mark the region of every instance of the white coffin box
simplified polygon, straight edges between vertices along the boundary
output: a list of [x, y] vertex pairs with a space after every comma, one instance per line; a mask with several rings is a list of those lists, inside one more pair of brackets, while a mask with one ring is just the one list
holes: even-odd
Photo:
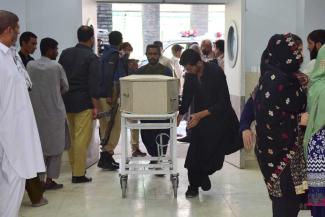
[[138, 114], [164, 114], [176, 112], [178, 109], [178, 98], [179, 82], [177, 78], [167, 76], [159, 75], [130, 75], [120, 79], [121, 101], [121, 111], [124, 112]]

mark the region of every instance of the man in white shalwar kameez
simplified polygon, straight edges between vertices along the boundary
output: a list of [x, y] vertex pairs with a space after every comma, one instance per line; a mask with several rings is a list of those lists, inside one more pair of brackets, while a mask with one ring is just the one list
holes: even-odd
[[0, 10], [0, 102], [0, 194], [0, 217], [18, 217], [19, 210], [24, 192], [25, 184], [25, 179], [36, 177], [37, 172], [44, 172], [45, 168], [39, 136], [32, 107], [27, 89], [26, 74], [21, 67], [16, 66], [18, 58], [16, 51], [12, 47], [16, 42], [19, 31], [18, 17], [14, 14], [8, 11]]

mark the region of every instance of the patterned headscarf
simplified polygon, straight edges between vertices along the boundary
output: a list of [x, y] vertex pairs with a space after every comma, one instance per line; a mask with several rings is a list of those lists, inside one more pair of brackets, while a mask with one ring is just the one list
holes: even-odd
[[[270, 69], [269, 64], [269, 53], [270, 53], [269, 49], [271, 45], [275, 43], [275, 39], [277, 35], [273, 35], [268, 42], [268, 44], [265, 50], [263, 51], [260, 62], [260, 70], [261, 74], [260, 79], [262, 79], [264, 74]], [[254, 100], [255, 98], [255, 96], [258, 86], [257, 84], [251, 94], [251, 96]]]
[[269, 40], [267, 46], [263, 52], [261, 57], [260, 66], [261, 75], [262, 77], [264, 73], [269, 70], [269, 66], [270, 48], [275, 44], [277, 39], [280, 35], [278, 34], [274, 34]]
[[272, 36], [269, 43], [268, 47], [269, 55], [268, 59], [270, 65], [279, 69], [286, 73], [290, 73], [297, 72], [299, 69], [303, 61], [303, 57], [302, 52], [299, 48], [299, 46], [296, 41], [293, 34], [289, 33], [285, 33], [287, 34], [277, 34]]

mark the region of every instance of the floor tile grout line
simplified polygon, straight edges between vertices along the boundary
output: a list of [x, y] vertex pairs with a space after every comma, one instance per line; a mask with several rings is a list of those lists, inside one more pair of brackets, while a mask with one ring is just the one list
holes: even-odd
[[238, 216], [237, 216], [234, 210], [231, 205], [231, 204], [226, 198], [226, 194], [223, 194], [223, 198], [226, 203], [230, 209], [232, 214], [233, 214], [234, 217], [240, 217]]

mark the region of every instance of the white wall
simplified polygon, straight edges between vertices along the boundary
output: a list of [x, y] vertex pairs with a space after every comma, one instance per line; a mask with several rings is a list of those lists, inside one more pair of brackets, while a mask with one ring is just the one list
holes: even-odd
[[[229, 65], [228, 58], [227, 39], [225, 46], [225, 71], [230, 94], [232, 99], [232, 104], [235, 110], [238, 114], [241, 109], [241, 100], [244, 93], [245, 80], [243, 79], [244, 75], [244, 62], [245, 40], [244, 32], [245, 26], [244, 18], [245, 0], [231, 0], [226, 4], [225, 11], [225, 24], [226, 28], [225, 35], [226, 40], [228, 36], [228, 31], [230, 24], [234, 21], [236, 25], [238, 33], [238, 55], [235, 67], [233, 69]], [[240, 168], [245, 168], [245, 159], [244, 154], [241, 150], [231, 155], [226, 156], [226, 161]]]
[[[28, 22], [27, 25], [28, 30], [33, 32], [37, 35], [40, 40], [45, 37], [51, 37], [59, 42], [59, 48], [61, 52], [65, 48], [70, 47], [75, 45], [77, 41], [77, 28], [81, 25], [82, 21], [82, 6], [80, 0], [68, 0], [70, 1], [62, 0], [28, 0], [27, 11]], [[39, 50], [34, 54], [35, 57], [39, 57]]]
[[[325, 1], [323, 0], [304, 0], [304, 11], [300, 12], [305, 15], [303, 25], [301, 29], [303, 30], [301, 35], [303, 39], [305, 43], [307, 37], [310, 32], [316, 29], [325, 29]], [[307, 45], [306, 43], [305, 48], [305, 56], [308, 61], [309, 59], [309, 54], [306, 49]]]
[[94, 27], [95, 31], [95, 41], [94, 52], [97, 52], [97, 33], [96, 35], [97, 27], [97, 5], [96, 0], [82, 0], [82, 25], [91, 25]]
[[233, 68], [230, 67], [227, 59], [228, 55], [227, 46], [227, 41], [226, 39], [225, 52], [225, 71], [229, 88], [230, 95], [241, 96], [243, 95], [242, 81], [244, 60], [243, 56], [244, 52], [244, 48], [245, 44], [244, 43], [245, 39], [244, 32], [244, 10], [245, 0], [231, 0], [226, 4], [225, 11], [225, 24], [226, 28], [225, 33], [225, 40], [228, 36], [228, 28], [232, 21], [235, 21], [239, 37], [238, 38], [238, 55], [235, 67]]
[[[82, 0], [82, 24], [89, 24], [93, 25], [94, 28], [97, 29], [97, 4], [95, 0]], [[86, 23], [89, 22], [90, 20], [90, 23]]]
[[26, 4], [27, 6], [26, 0], [0, 0], [0, 9], [10, 11], [14, 13], [19, 17], [20, 21], [19, 20], [20, 26], [20, 31], [22, 32], [26, 30]]
[[266, 46], [269, 39], [273, 34], [278, 33], [283, 33], [288, 32], [297, 33], [297, 23], [296, 19], [298, 0], [271, 0], [246, 0], [245, 27], [245, 48], [246, 46], [245, 55], [245, 71], [248, 72], [255, 71], [259, 68], [261, 55]]
[[305, 25], [305, 0], [297, 0], [296, 16], [297, 28], [297, 34], [304, 39], [305, 31], [304, 27]]
[[325, 29], [325, 15], [324, 11], [325, 7], [325, 0], [271, 0], [273, 1], [265, 0], [246, 0], [246, 13], [245, 17], [246, 21], [245, 31], [246, 37], [245, 68], [245, 72], [255, 72], [259, 65], [260, 58], [269, 38], [276, 33], [281, 33], [290, 32], [298, 34], [302, 39], [304, 43], [305, 62], [309, 61], [309, 54], [307, 50], [307, 44], [306, 39], [308, 34], [315, 29]]

